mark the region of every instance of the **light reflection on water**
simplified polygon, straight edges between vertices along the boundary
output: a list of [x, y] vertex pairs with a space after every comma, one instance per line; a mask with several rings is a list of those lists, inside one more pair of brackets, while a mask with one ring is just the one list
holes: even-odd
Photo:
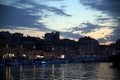
[[110, 67], [111, 63], [71, 63], [69, 64], [58, 64], [56, 65], [52, 64], [36, 65], [38, 66], [34, 65], [24, 65], [16, 66], [12, 66], [8, 67], [10, 66], [2, 67], [0, 69], [0, 80], [120, 80], [120, 71], [114, 68], [112, 68]]

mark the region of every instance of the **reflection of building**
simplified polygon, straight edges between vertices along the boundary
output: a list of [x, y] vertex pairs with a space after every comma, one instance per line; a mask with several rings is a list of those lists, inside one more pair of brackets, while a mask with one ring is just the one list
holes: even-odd
[[59, 32], [53, 32], [51, 33], [46, 33], [45, 36], [45, 40], [50, 41], [55, 41], [59, 40], [60, 35]]

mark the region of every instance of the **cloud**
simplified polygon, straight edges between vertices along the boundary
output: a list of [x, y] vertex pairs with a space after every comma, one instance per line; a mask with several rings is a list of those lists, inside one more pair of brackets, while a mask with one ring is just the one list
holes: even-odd
[[72, 33], [73, 32], [61, 32], [61, 35], [67, 38], [73, 38], [77, 39], [81, 37], [81, 35]]
[[93, 0], [95, 1], [91, 0], [80, 0], [80, 1], [83, 5], [88, 6], [92, 9], [98, 10], [108, 14], [112, 16], [120, 16], [120, 13], [119, 15], [120, 12], [120, 8], [119, 10], [120, 6], [120, 0], [108, 0], [110, 1], [106, 0]]
[[51, 29], [48, 29], [44, 24], [42, 21], [43, 18], [47, 18], [47, 16], [52, 16], [48, 13], [51, 12], [52, 12], [57, 15], [62, 16], [72, 16], [67, 14], [61, 9], [59, 9], [55, 7], [50, 7], [46, 5], [40, 4], [39, 2], [40, 0], [33, 1], [31, 0], [30, 1], [24, 0], [18, 0], [10, 1], [12, 0], [7, 0], [5, 1], [0, 1], [0, 12], [1, 10], [0, 16], [1, 20], [0, 18], [0, 28], [10, 28], [10, 29], [14, 28], [14, 29], [18, 27], [27, 27], [31, 28], [33, 27], [37, 28], [41, 30], [50, 30], [51, 32]]
[[114, 20], [112, 21], [116, 23], [115, 27], [114, 25], [111, 25], [111, 29], [112, 27], [114, 31], [113, 32], [112, 34], [111, 32], [110, 38], [113, 37], [117, 36], [117, 38], [120, 38], [120, 34], [119, 36], [120, 32], [119, 33], [120, 29], [120, 25], [119, 27], [120, 23], [120, 0], [79, 0], [81, 4], [85, 5], [85, 6], [90, 8], [88, 9], [98, 10], [96, 11], [100, 11], [103, 13], [101, 14], [106, 14], [111, 17], [111, 19], [109, 18], [98, 18], [98, 22], [99, 20], [102, 24], [102, 21], [104, 24], [104, 21], [110, 20]]
[[[0, 17], [0, 29], [9, 29], [13, 30], [11, 29], [22, 30], [32, 30], [30, 29], [37, 31], [46, 31], [44, 32], [50, 31], [48, 32], [53, 31], [55, 31], [48, 28], [45, 28], [47, 27], [43, 24], [45, 23], [39, 22], [38, 21], [38, 20], [42, 20], [42, 15], [43, 17], [42, 12], [44, 15], [43, 11], [45, 10], [48, 10], [54, 12], [55, 14], [69, 16], [63, 12], [62, 11], [57, 9], [58, 8], [49, 7], [42, 5], [37, 5], [33, 7], [27, 8], [29, 7], [25, 7], [23, 4], [20, 8], [20, 6], [16, 6], [14, 3], [14, 6], [8, 5], [6, 5], [0, 4], [0, 12], [1, 10]], [[74, 37], [72, 38], [77, 38], [81, 36], [78, 34], [74, 34], [71, 32], [61, 32], [61, 35], [65, 36], [69, 38]], [[41, 13], [39, 16], [37, 12]]]
[[0, 26], [15, 26], [30, 27], [38, 27], [39, 28], [40, 27], [41, 28], [45, 26], [41, 23], [39, 23], [36, 21], [42, 17], [40, 16], [34, 15], [30, 15], [30, 13], [24, 9], [21, 9], [10, 6], [0, 5], [0, 12], [1, 10], [0, 17], [1, 17], [0, 22]]
[[64, 1], [62, 0], [43, 0], [46, 1]]
[[85, 33], [84, 34], [92, 32], [96, 29], [98, 29], [102, 27], [103, 26], [101, 26], [87, 22], [85, 23], [81, 23], [79, 26], [68, 29], [72, 31], [71, 32], [81, 31], [81, 33]]
[[109, 17], [99, 16], [98, 15], [96, 20], [97, 22], [102, 24], [107, 22], [114, 21], [114, 19]]
[[[44, 10], [52, 12], [56, 14], [56, 15], [65, 16], [72, 16], [70, 15], [66, 13], [65, 13], [63, 9], [59, 9], [55, 7], [47, 6], [49, 5], [44, 5], [42, 2], [42, 0], [28, 0], [30, 1], [26, 0], [18, 0], [10, 1], [8, 0], [9, 3], [5, 2], [1, 2], [3, 3], [1, 4], [8, 5], [23, 9], [25, 9], [32, 12], [37, 14], [38, 16], [38, 13], [43, 12], [43, 9]], [[48, 0], [51, 1], [57, 1], [55, 0]], [[47, 0], [45, 1], [48, 2]], [[61, 1], [62, 0], [60, 0], [60, 1]], [[6, 4], [6, 3], [7, 3], [8, 4]], [[45, 13], [43, 13], [43, 14], [44, 14]], [[49, 14], [49, 13], [48, 12], [48, 14]]]
[[109, 40], [107, 40], [103, 38], [99, 38], [98, 41], [102, 43], [104, 43], [108, 41]]
[[114, 38], [114, 40], [120, 39], [120, 23], [119, 26], [116, 27], [113, 32], [111, 36], [110, 37], [110, 38]]
[[81, 24], [87, 26], [83, 28], [81, 28], [81, 29], [83, 33], [88, 33], [93, 31], [97, 28], [100, 28], [101, 26], [95, 24], [89, 23], [83, 23]]

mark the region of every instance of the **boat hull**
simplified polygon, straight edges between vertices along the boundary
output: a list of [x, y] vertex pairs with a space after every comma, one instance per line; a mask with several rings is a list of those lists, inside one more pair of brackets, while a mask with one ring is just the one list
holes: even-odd
[[118, 67], [120, 68], [120, 55], [113, 55], [110, 57], [111, 59], [112, 64], [113, 62], [113, 66]]

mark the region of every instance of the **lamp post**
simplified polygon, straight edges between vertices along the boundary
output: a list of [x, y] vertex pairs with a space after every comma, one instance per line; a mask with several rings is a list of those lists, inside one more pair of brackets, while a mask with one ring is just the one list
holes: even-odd
[[21, 53], [20, 55], [23, 55], [23, 45], [20, 45]]
[[[35, 44], [33, 47], [33, 50], [37, 49], [36, 48]], [[33, 52], [34, 58], [35, 60], [35, 55], [36, 57], [35, 53], [36, 52]]]
[[9, 54], [8, 50], [9, 46], [10, 45], [6, 44], [6, 50], [7, 56], [5, 57], [9, 58]]
[[3, 58], [3, 50], [1, 46], [0, 47], [0, 62]]

